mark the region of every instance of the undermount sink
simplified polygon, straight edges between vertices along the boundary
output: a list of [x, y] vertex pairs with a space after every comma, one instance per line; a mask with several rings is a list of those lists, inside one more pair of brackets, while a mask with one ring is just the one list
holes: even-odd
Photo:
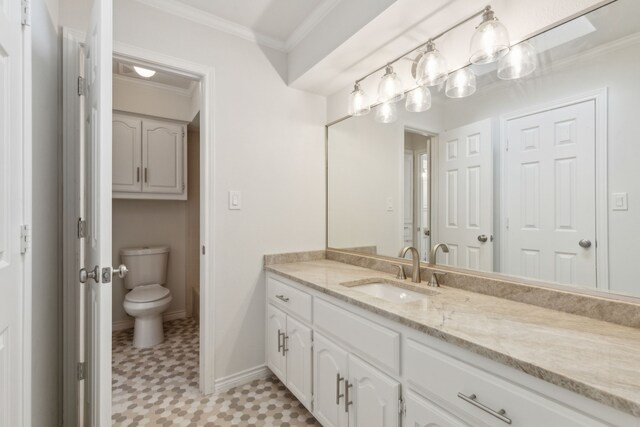
[[435, 291], [425, 289], [420, 292], [410, 290], [389, 281], [383, 280], [374, 280], [364, 283], [345, 283], [344, 285], [351, 288], [356, 291], [397, 304], [414, 302], [437, 294]]

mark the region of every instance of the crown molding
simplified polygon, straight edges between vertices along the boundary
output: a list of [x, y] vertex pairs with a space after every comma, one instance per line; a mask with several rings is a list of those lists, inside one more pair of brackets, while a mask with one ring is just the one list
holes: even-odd
[[289, 52], [295, 48], [340, 2], [342, 0], [323, 0], [304, 20], [291, 34], [284, 43], [285, 51]]
[[155, 8], [167, 13], [201, 24], [214, 29], [282, 52], [286, 52], [285, 42], [281, 40], [255, 32], [249, 28], [227, 20], [202, 10], [179, 2], [175, 0], [135, 0], [138, 2], [147, 6]]

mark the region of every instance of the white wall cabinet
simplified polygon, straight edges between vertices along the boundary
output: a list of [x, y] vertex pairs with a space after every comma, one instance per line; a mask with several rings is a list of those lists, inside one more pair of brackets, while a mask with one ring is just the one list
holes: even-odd
[[312, 394], [312, 335], [311, 328], [272, 305], [268, 303], [267, 314], [267, 365], [272, 371], [287, 387], [305, 407], [311, 410]]
[[114, 198], [145, 199], [169, 199], [186, 200], [187, 188], [186, 124], [138, 117], [120, 113], [113, 113], [113, 170], [112, 177]]

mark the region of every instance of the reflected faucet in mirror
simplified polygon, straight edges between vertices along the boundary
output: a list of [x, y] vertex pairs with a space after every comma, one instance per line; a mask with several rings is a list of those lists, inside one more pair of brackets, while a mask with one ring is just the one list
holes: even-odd
[[437, 260], [436, 258], [438, 249], [442, 248], [442, 252], [445, 253], [449, 253], [449, 247], [444, 243], [441, 243], [434, 245], [431, 250], [429, 260], [432, 264], [436, 265], [437, 264]]
[[404, 258], [407, 252], [411, 251], [412, 261], [413, 265], [412, 266], [412, 283], [421, 283], [420, 272], [420, 258], [418, 250], [412, 246], [407, 246], [400, 250], [399, 257]]

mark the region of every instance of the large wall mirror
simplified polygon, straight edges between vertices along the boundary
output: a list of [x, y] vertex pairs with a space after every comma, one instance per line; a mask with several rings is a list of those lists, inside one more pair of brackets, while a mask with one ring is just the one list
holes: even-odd
[[328, 166], [327, 245], [331, 248], [395, 257], [403, 246], [416, 246], [423, 262], [434, 262], [429, 251], [436, 243], [447, 243], [450, 252], [436, 254], [437, 264], [640, 296], [640, 285], [634, 268], [640, 254], [640, 144], [640, 129], [640, 1], [619, 0], [529, 39], [537, 52], [537, 69], [524, 79], [505, 81], [497, 78], [495, 65], [472, 66], [477, 76], [477, 92], [461, 100], [446, 97], [442, 88], [432, 88], [432, 107], [424, 113], [410, 113], [399, 104], [397, 121], [385, 124], [377, 122], [375, 108], [369, 115], [344, 119], [328, 127]]

